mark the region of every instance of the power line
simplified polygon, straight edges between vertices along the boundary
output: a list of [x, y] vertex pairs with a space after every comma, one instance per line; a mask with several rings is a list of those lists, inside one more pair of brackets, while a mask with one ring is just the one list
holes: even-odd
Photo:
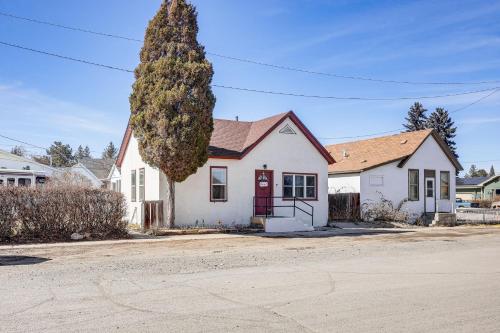
[[468, 82], [436, 82], [414, 81], [406, 81], [372, 78], [368, 77], [345, 75], [310, 70], [287, 66], [271, 64], [253, 60], [234, 57], [210, 52], [206, 52], [207, 54], [218, 57], [230, 60], [258, 65], [282, 70], [298, 72], [316, 75], [339, 78], [343, 79], [367, 81], [385, 83], [417, 85], [469, 85], [486, 84], [499, 83], [499, 80]]
[[0, 15], [3, 16], [20, 20], [28, 21], [34, 23], [46, 25], [69, 30], [82, 32], [101, 36], [106, 37], [131, 41], [139, 42], [143, 42], [142, 40], [113, 34], [94, 31], [92, 30], [64, 25], [36, 19], [19, 16], [12, 14], [4, 12], [0, 12]]
[[135, 71], [126, 69], [108, 65], [93, 62], [86, 60], [71, 57], [53, 53], [39, 50], [30, 48], [15, 44], [8, 43], [0, 40], [0, 44], [7, 46], [24, 50], [37, 53], [72, 61], [86, 64], [100, 67], [115, 70], [131, 73]]
[[[459, 96], [473, 94], [500, 89], [500, 87], [496, 87], [478, 90], [439, 95], [425, 96], [412, 96], [384, 98], [361, 97], [347, 96], [349, 97], [337, 96], [311, 95], [288, 92], [255, 89], [249, 88], [212, 84], [213, 87], [248, 92], [277, 95], [296, 97], [320, 99], [347, 100], [379, 101], [411, 100], [430, 99]], [[23, 50], [45, 55], [76, 62], [108, 69], [131, 73], [135, 72], [133, 70], [107, 65], [86, 60], [62, 55], [50, 52], [44, 51], [2, 41], [0, 41], [0, 44], [3, 45]]]
[[453, 93], [440, 95], [422, 96], [415, 96], [393, 97], [386, 98], [376, 97], [359, 97], [349, 96], [345, 97], [341, 96], [335, 96], [313, 95], [295, 93], [278, 91], [263, 90], [257, 89], [212, 84], [212, 86], [220, 88], [236, 90], [241, 91], [259, 93], [266, 94], [308, 98], [323, 99], [348, 100], [378, 101], [412, 100], [429, 99], [442, 98], [449, 97], [453, 97], [472, 94], [500, 89], [500, 87], [495, 87], [491, 88], [472, 91], [463, 92], [459, 93]]
[[[471, 82], [434, 82], [418, 81], [400, 80], [380, 79], [376, 78], [350, 75], [346, 75], [316, 71], [300, 68], [288, 66], [272, 64], [250, 59], [235, 57], [213, 52], [206, 52], [207, 54], [224, 59], [234, 61], [256, 65], [281, 70], [297, 72], [328, 77], [331, 77], [343, 79], [367, 81], [383, 83], [417, 85], [470, 85], [485, 84], [500, 83], [500, 80], [479, 81]], [[65, 25], [16, 15], [5, 12], [0, 12], [0, 15], [6, 17], [29, 22], [39, 24], [75, 31], [111, 38], [143, 43], [143, 40], [115, 34], [100, 32], [93, 30]]]

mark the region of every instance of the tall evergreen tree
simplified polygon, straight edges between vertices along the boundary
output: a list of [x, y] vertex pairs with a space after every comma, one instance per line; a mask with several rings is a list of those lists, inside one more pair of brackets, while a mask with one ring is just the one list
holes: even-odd
[[405, 119], [407, 123], [402, 125], [406, 128], [406, 132], [410, 132], [415, 131], [422, 130], [426, 128], [427, 118], [426, 113], [427, 111], [420, 102], [415, 102], [409, 109], [407, 117]]
[[110, 142], [103, 152], [102, 154], [102, 158], [107, 159], [116, 159], [118, 151], [113, 142]]
[[75, 161], [74, 160], [73, 151], [71, 147], [67, 144], [63, 144], [63, 143], [59, 141], [55, 141], [46, 151], [47, 155], [51, 156], [52, 160], [52, 166], [57, 167], [68, 167], [73, 165]]
[[76, 160], [80, 160], [86, 158], [90, 158], [91, 156], [90, 152], [90, 148], [87, 146], [86, 145], [84, 149], [82, 146], [83, 145], [79, 145], [77, 149], [77, 151], [74, 156]]
[[446, 110], [442, 108], [436, 108], [435, 110], [429, 117], [426, 124], [427, 128], [431, 128], [435, 130], [445, 142], [449, 147], [452, 152], [457, 159], [459, 156], [456, 151], [456, 144], [454, 140], [453, 140], [456, 135], [457, 128], [454, 124]]
[[496, 175], [496, 173], [493, 165], [492, 164], [489, 172], [489, 176], [491, 177]]
[[198, 27], [196, 8], [185, 0], [165, 0], [154, 18], [149, 22], [140, 56], [140, 63], [135, 72], [136, 79], [130, 99], [131, 109], [130, 124], [138, 141], [140, 155], [146, 163], [160, 169], [166, 177], [168, 191], [166, 219], [169, 226], [175, 226], [175, 182], [181, 182], [206, 163], [208, 156], [208, 147], [213, 128], [212, 112], [215, 105], [215, 99], [210, 86], [213, 74], [212, 64], [206, 60], [204, 47], [197, 42]]

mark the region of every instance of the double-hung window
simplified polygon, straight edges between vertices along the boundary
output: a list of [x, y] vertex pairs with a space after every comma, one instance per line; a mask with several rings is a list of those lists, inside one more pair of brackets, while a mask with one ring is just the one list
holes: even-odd
[[132, 170], [131, 173], [131, 201], [134, 202], [136, 201], [137, 190], [136, 183], [136, 170]]
[[446, 200], [450, 199], [450, 172], [448, 171], [441, 171], [440, 174], [440, 198]]
[[414, 170], [410, 169], [408, 172], [408, 200], [411, 201], [418, 201], [419, 199], [419, 170]]
[[227, 201], [227, 167], [210, 167], [210, 200], [214, 202], [219, 201]]
[[317, 176], [314, 174], [296, 174], [283, 174], [283, 197], [286, 199], [293, 199], [294, 197], [302, 199], [315, 200], [317, 199]]
[[145, 170], [146, 169], [142, 168], [140, 169], [139, 170], [139, 201], [144, 201], [145, 199]]

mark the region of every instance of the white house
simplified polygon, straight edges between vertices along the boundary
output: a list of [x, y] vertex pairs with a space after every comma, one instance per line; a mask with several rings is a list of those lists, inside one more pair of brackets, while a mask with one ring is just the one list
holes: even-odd
[[116, 164], [113, 164], [113, 165], [107, 177], [108, 190], [109, 189], [117, 192], [121, 192], [121, 176], [120, 171]]
[[325, 146], [337, 163], [329, 165], [329, 193], [348, 192], [360, 193], [360, 203], [379, 203], [382, 197], [391, 201], [394, 207], [400, 206], [412, 218], [416, 218], [426, 213], [454, 213], [455, 195], [456, 190], [454, 181], [457, 169], [462, 171], [462, 167], [449, 148], [436, 132], [431, 130], [413, 131], [390, 136]]
[[56, 169], [46, 165], [39, 163], [28, 158], [23, 157], [1, 150], [0, 151], [0, 186], [34, 186], [45, 182], [47, 178], [49, 178], [60, 171]]
[[114, 160], [109, 159], [82, 158], [74, 165], [69, 168], [69, 171], [74, 174], [76, 174], [83, 177], [90, 182], [93, 187], [98, 188], [109, 188], [108, 179], [114, 165]]
[[[295, 210], [296, 219], [319, 226], [326, 225], [328, 217], [328, 165], [335, 161], [292, 111], [253, 122], [215, 119], [209, 150], [209, 158], [205, 165], [183, 182], [175, 184], [175, 205], [176, 225], [182, 226], [205, 225], [248, 225], [254, 216], [292, 216]], [[150, 201], [160, 201], [165, 212], [167, 203], [166, 196], [167, 186], [165, 176], [159, 170], [144, 163], [139, 154], [137, 141], [128, 126], [121, 146], [117, 162], [122, 174], [121, 190], [128, 204], [128, 217], [131, 223], [139, 224], [144, 223], [145, 208]]]

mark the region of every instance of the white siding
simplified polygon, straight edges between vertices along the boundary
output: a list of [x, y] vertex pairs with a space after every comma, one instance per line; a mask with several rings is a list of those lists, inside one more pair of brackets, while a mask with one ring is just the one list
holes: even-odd
[[341, 193], [360, 193], [360, 173], [351, 173], [349, 174], [343, 174], [329, 175], [328, 182], [329, 189], [328, 190], [330, 194]]
[[[125, 154], [121, 167], [121, 191], [124, 195], [128, 206], [127, 216], [130, 223], [135, 224], [141, 224], [141, 203], [139, 200], [139, 192], [138, 188], [139, 180], [139, 168], [145, 168], [145, 200], [160, 200], [160, 194], [159, 173], [158, 169], [151, 167], [142, 161], [139, 153], [137, 140], [132, 135]], [[131, 202], [131, 174], [132, 170], [136, 170], [136, 202]]]
[[[409, 201], [403, 204], [403, 209], [415, 218], [421, 215], [424, 211], [424, 202], [425, 198], [424, 187], [424, 169], [435, 170], [436, 174], [436, 189], [437, 207], [440, 212], [454, 212], [455, 188], [455, 168], [432, 136], [429, 136], [421, 146], [402, 168], [397, 168], [398, 162], [390, 163], [361, 173], [361, 179], [360, 183], [361, 187], [360, 195], [361, 203], [380, 200], [381, 194], [386, 199], [391, 200], [396, 208], [404, 199], [408, 198], [408, 169], [419, 169], [419, 201]], [[444, 200], [440, 200], [440, 171], [448, 171], [450, 174], [450, 199]], [[373, 180], [373, 176], [383, 177], [383, 185], [376, 186], [370, 184], [370, 176]]]
[[[194, 174], [187, 178], [184, 182], [176, 184], [176, 225], [194, 225], [196, 221], [210, 225], [221, 223], [226, 225], [237, 224], [248, 224], [253, 214], [253, 199], [255, 192], [255, 169], [261, 169], [265, 163], [268, 170], [274, 170], [274, 196], [282, 196], [282, 172], [308, 173], [317, 174], [318, 201], [306, 201], [314, 207], [314, 226], [323, 226], [327, 224], [328, 206], [328, 175], [327, 170], [328, 164], [325, 159], [295, 125], [291, 120], [287, 119], [254, 148], [250, 153], [240, 160], [224, 159], [211, 159]], [[228, 198], [227, 202], [210, 202], [209, 194], [210, 186], [210, 166], [227, 166]], [[275, 214], [286, 216], [290, 216], [293, 212], [291, 208], [275, 208]], [[279, 132], [287, 123], [298, 134], [280, 134]], [[297, 210], [297, 216], [305, 222], [310, 222], [310, 217]], [[275, 204], [290, 205], [291, 201], [276, 200]], [[166, 188], [164, 177], [161, 176], [161, 188]], [[306, 210], [310, 209], [299, 203]]]

